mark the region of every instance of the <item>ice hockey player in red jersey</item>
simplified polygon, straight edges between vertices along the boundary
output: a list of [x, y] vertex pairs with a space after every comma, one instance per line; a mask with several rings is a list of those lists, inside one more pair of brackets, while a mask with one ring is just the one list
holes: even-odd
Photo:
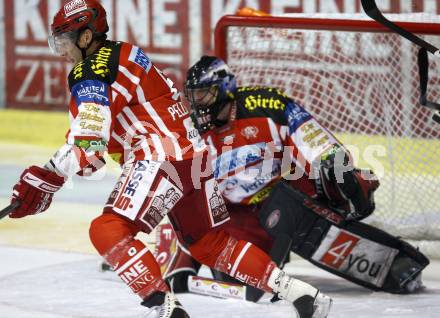
[[275, 294], [280, 298], [290, 302], [301, 317], [326, 317], [332, 301], [312, 286], [286, 274], [260, 249], [247, 241], [236, 239], [222, 228], [230, 218], [213, 173], [204, 173], [208, 156], [205, 144], [194, 125], [186, 108], [182, 105], [178, 91], [173, 84], [152, 62], [142, 49], [132, 44], [106, 40], [108, 28], [105, 9], [96, 0], [75, 0], [65, 3], [52, 20], [49, 43], [54, 52], [74, 64], [68, 78], [71, 97], [69, 106], [70, 124], [66, 142], [44, 167], [31, 166], [24, 171], [13, 190], [12, 203], [20, 202], [19, 207], [9, 215], [12, 219], [43, 212], [48, 208], [54, 194], [72, 174], [91, 174], [103, 164], [103, 154], [105, 150], [122, 165], [122, 172], [100, 216], [93, 220], [90, 227], [90, 237], [94, 246], [120, 277], [142, 300], [143, 306], [158, 309], [157, 316], [163, 318], [190, 317], [162, 277], [159, 267], [153, 255], [143, 243], [134, 237], [140, 231], [150, 233], [167, 214], [177, 235], [199, 262], [221, 271], [250, 285]]
[[[211, 56], [204, 56], [188, 70], [185, 86], [185, 94], [191, 106], [197, 127], [211, 148], [212, 157], [211, 161], [213, 172], [231, 215], [231, 220], [225, 230], [236, 237], [248, 240], [272, 255], [276, 255], [278, 264], [282, 264], [287, 251], [276, 250], [282, 247], [287, 248], [318, 266], [351, 281], [372, 289], [396, 293], [412, 292], [420, 286], [420, 272], [429, 263], [425, 256], [408, 244], [380, 230], [359, 221], [370, 215], [375, 209], [374, 192], [380, 184], [372, 171], [355, 168], [350, 154], [334, 136], [322, 126], [300, 105], [277, 88], [254, 86], [237, 87], [235, 75], [221, 59]], [[176, 292], [186, 291], [187, 276], [196, 274], [199, 265], [187, 254], [179, 248], [166, 273], [166, 277]]]

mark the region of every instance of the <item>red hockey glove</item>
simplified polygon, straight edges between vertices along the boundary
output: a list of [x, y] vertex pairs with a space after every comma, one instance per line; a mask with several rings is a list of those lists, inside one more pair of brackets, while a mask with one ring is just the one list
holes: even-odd
[[46, 210], [51, 205], [53, 194], [61, 188], [64, 183], [64, 178], [51, 171], [35, 166], [31, 166], [23, 172], [18, 183], [13, 188], [13, 193], [11, 203], [13, 203], [18, 200], [20, 202], [20, 206], [13, 212], [9, 216], [12, 218], [20, 218], [29, 215], [40, 213]]

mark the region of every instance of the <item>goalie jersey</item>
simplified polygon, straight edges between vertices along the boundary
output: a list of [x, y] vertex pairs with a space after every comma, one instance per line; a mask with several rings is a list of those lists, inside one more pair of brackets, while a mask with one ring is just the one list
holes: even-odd
[[332, 149], [336, 145], [341, 146], [334, 136], [316, 121], [304, 108], [278, 89], [265, 87], [239, 87], [235, 95], [235, 100], [231, 110], [229, 124], [208, 132], [204, 136], [214, 154], [212, 165], [215, 177], [224, 196], [230, 203], [257, 204], [267, 197], [273, 184], [283, 176], [289, 179], [294, 186], [299, 188], [302, 192], [312, 196], [316, 195], [313, 180], [308, 179], [313, 161]]

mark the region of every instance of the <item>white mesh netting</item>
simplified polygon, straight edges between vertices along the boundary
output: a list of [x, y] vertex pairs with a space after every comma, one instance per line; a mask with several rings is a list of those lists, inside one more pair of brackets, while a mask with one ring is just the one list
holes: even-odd
[[[416, 59], [418, 48], [398, 35], [391, 33], [382, 33], [347, 31], [307, 30], [291, 28], [278, 28], [269, 26], [253, 27], [229, 26], [227, 34], [227, 61], [238, 79], [240, 85], [258, 85], [273, 86], [284, 89], [289, 95], [302, 104], [324, 125], [339, 137], [342, 142], [350, 147], [359, 167], [372, 167], [380, 178], [381, 186], [376, 193], [377, 210], [367, 221], [418, 245], [428, 254], [440, 257], [439, 245], [440, 233], [440, 125], [431, 120], [433, 112], [419, 105], [419, 79]], [[429, 100], [440, 102], [440, 62], [430, 55]], [[422, 36], [435, 46], [440, 47], [440, 35]], [[440, 21], [434, 17], [429, 22]]]

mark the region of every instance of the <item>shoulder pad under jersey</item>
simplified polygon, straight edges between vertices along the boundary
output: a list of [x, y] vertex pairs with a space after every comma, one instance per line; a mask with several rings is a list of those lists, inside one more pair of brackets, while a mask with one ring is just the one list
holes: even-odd
[[68, 80], [70, 90], [78, 83], [87, 80], [97, 80], [111, 85], [115, 80], [117, 75], [119, 64], [119, 58], [121, 46], [121, 42], [106, 41], [104, 45], [95, 53], [89, 56], [84, 60], [73, 67], [69, 75]]
[[292, 101], [284, 92], [276, 88], [255, 86], [253, 87], [238, 87], [235, 96], [237, 107], [237, 119], [243, 118], [264, 117], [269, 117], [276, 123], [282, 125], [286, 125], [287, 123], [285, 112], [287, 104]]

